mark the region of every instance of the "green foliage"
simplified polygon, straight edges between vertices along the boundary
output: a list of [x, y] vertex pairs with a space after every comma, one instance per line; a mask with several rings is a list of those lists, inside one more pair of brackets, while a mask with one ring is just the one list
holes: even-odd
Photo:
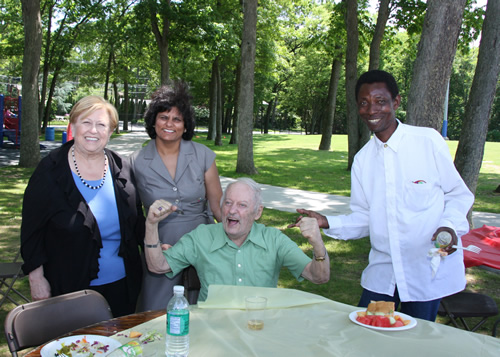
[[[122, 101], [114, 98], [113, 81], [119, 94], [123, 99], [124, 83], [128, 85], [130, 99], [135, 101], [129, 106], [130, 113], [144, 112], [133, 107], [141, 105], [159, 85], [159, 56], [157, 43], [151, 29], [150, 8], [154, 10], [157, 21], [165, 11], [170, 21], [169, 42], [170, 75], [172, 79], [182, 78], [190, 84], [195, 106], [208, 107], [211, 66], [217, 56], [220, 62], [224, 103], [225, 109], [231, 109], [234, 105], [237, 66], [239, 62], [242, 20], [241, 2], [226, 0], [195, 0], [173, 1], [169, 8], [164, 2], [155, 0], [135, 1], [125, 0], [93, 1], [60, 0], [56, 1], [42, 0], [42, 19], [44, 34], [44, 50], [41, 65], [48, 64], [48, 84], [57, 75], [56, 91], [54, 112], [63, 113], [84, 93], [104, 95], [104, 85], [107, 84], [107, 95], [113, 103]], [[270, 129], [318, 131], [324, 118], [333, 58], [343, 59], [346, 42], [344, 17], [345, 5], [344, 1], [270, 0], [259, 3], [254, 105], [256, 127], [261, 127], [262, 117], [269, 103], [276, 103], [276, 111], [271, 114]], [[396, 0], [391, 2], [391, 13], [381, 48], [380, 67], [394, 74], [400, 86], [402, 101], [397, 117], [405, 121], [407, 94], [410, 86], [415, 58], [427, 3], [421, 0]], [[467, 5], [450, 87], [449, 134], [451, 138], [458, 138], [467, 96], [475, 66], [475, 50], [470, 50], [471, 41], [477, 40], [484, 10], [473, 6], [476, 1], [470, 0]], [[0, 74], [21, 77], [23, 38], [23, 27], [19, 0], [0, 0], [2, 19], [0, 23]], [[366, 70], [368, 65], [369, 45], [373, 35], [377, 14], [367, 12], [367, 0], [358, 1], [360, 40], [358, 61], [360, 73]], [[333, 133], [346, 133], [344, 73], [340, 74]], [[500, 128], [498, 99], [493, 108], [489, 131]], [[51, 30], [51, 46], [46, 53], [49, 25]], [[69, 83], [75, 90], [58, 89], [64, 86], [57, 83]]]
[[496, 129], [489, 131], [487, 135], [487, 141], [498, 142], [500, 142], [500, 130]]

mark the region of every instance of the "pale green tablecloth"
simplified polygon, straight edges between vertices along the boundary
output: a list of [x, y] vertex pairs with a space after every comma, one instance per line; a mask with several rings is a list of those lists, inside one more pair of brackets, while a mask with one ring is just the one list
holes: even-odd
[[[295, 290], [252, 287], [222, 286], [210, 285], [207, 302], [200, 302], [198, 306], [192, 306], [190, 318], [190, 357], [249, 356], [394, 356], [400, 357], [423, 356], [471, 356], [475, 357], [490, 356], [500, 356], [500, 339], [465, 331], [440, 324], [419, 320], [416, 327], [410, 330], [389, 332], [372, 330], [355, 324], [349, 320], [348, 315], [359, 308], [330, 300], [317, 295]], [[244, 297], [257, 295], [268, 297], [268, 307], [264, 329], [259, 331], [252, 331], [247, 328], [244, 307]], [[154, 330], [165, 333], [165, 315], [131, 329], [145, 333]], [[156, 351], [156, 356], [164, 356], [164, 339], [147, 346], [146, 351], [149, 356], [151, 350]], [[112, 337], [124, 343], [131, 340], [123, 336], [129, 333], [125, 331]]]

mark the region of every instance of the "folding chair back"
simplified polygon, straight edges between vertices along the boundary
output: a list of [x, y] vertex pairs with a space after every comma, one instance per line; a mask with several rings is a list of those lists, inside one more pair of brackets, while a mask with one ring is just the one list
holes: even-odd
[[[463, 291], [462, 292], [442, 298], [439, 306], [438, 313], [441, 316], [446, 316], [450, 319], [448, 323], [452, 323], [455, 327], [460, 328], [457, 322], [457, 318], [461, 322], [464, 328], [469, 331], [475, 331], [484, 324], [489, 317], [494, 316], [498, 314], [498, 308], [496, 302], [489, 296], [483, 294]], [[466, 318], [479, 318], [483, 318], [471, 328], [467, 323]]]
[[97, 292], [90, 290], [84, 290], [18, 306], [8, 313], [4, 323], [6, 339], [10, 350], [13, 356], [17, 356], [17, 351], [30, 347], [41, 345], [55, 338], [77, 329], [112, 318], [112, 314], [109, 305], [103, 296]]
[[183, 283], [185, 290], [185, 295], [190, 305], [197, 304], [199, 293], [201, 288], [201, 284], [196, 270], [193, 266], [190, 266], [183, 271]]
[[24, 276], [21, 268], [23, 263], [17, 261], [19, 257], [20, 253], [19, 250], [13, 262], [0, 263], [0, 293], [2, 296], [0, 303], [0, 308], [6, 300], [8, 300], [16, 305], [20, 304], [13, 298], [14, 294], [26, 302], [30, 302], [31, 301], [20, 292], [13, 287], [18, 278], [20, 278]]

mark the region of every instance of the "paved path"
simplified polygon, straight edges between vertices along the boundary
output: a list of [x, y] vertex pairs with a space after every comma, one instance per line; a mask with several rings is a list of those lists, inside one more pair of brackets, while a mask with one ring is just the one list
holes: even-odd
[[[348, 214], [350, 212], [349, 205], [350, 198], [348, 197], [327, 194], [261, 184], [263, 195], [264, 207], [289, 212], [295, 212], [296, 208], [312, 209], [326, 215]], [[141, 148], [144, 142], [150, 138], [148, 136], [142, 127], [135, 126], [132, 132], [125, 134], [111, 140], [107, 147], [125, 156], [132, 154], [136, 150]], [[491, 226], [500, 227], [500, 214], [481, 212], [473, 212], [473, 222], [475, 227], [480, 227], [485, 224]], [[11, 149], [0, 149], [0, 166], [5, 166], [4, 161], [8, 165], [17, 165], [19, 160], [19, 150]], [[221, 184], [223, 188], [234, 179], [225, 177], [221, 177]], [[50, 142], [43, 142], [41, 143], [47, 145], [47, 149], [51, 149], [60, 145], [60, 143]], [[3, 153], [7, 150], [11, 152], [8, 155]], [[42, 155], [49, 151], [45, 150]]]

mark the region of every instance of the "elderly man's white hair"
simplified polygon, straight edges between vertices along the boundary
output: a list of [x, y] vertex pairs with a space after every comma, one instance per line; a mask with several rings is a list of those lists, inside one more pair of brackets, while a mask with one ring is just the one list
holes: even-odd
[[220, 203], [221, 209], [226, 199], [226, 193], [231, 186], [237, 183], [245, 184], [247, 186], [251, 189], [254, 194], [254, 198], [255, 206], [254, 208], [256, 212], [260, 206], [263, 206], [261, 191], [261, 189], [259, 185], [253, 179], [245, 177], [241, 177], [227, 185], [225, 189], [222, 197]]

